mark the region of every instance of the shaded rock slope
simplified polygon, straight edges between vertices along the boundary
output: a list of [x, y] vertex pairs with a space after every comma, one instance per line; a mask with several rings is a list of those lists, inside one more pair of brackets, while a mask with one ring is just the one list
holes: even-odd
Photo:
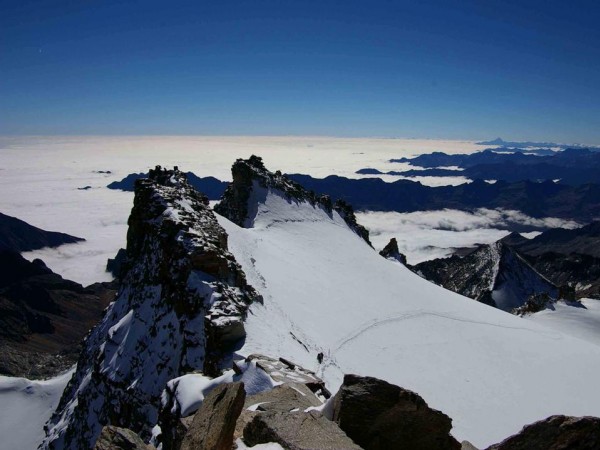
[[83, 241], [83, 238], [72, 236], [64, 233], [48, 231], [35, 227], [19, 219], [0, 213], [0, 249], [7, 249], [19, 252], [29, 251], [47, 247], [56, 247], [68, 243], [73, 243]]
[[131, 429], [148, 440], [151, 429], [157, 422], [162, 393], [168, 381], [184, 373], [197, 371], [216, 376], [222, 368], [231, 364], [231, 353], [246, 334], [243, 323], [249, 304], [261, 298], [246, 282], [245, 274], [227, 249], [227, 235], [208, 206], [208, 199], [189, 185], [184, 174], [176, 170], [168, 171], [158, 167], [149, 173], [149, 178], [136, 181], [134, 206], [128, 222], [127, 259], [119, 295], [107, 311], [104, 320], [93, 329], [86, 341], [78, 363], [77, 370], [65, 391], [58, 407], [46, 426], [47, 435], [40, 448], [65, 449], [92, 448], [103, 426], [108, 424]]
[[577, 297], [587, 297], [600, 298], [600, 222], [596, 221], [577, 229], [551, 229], [532, 239], [527, 239], [515, 233], [503, 238], [503, 242], [518, 250], [537, 271], [558, 285], [570, 285]]
[[115, 287], [109, 283], [98, 283], [86, 288], [75, 282], [63, 279], [60, 275], [54, 273], [39, 259], [30, 262], [14, 251], [0, 249], [0, 374], [31, 378], [52, 377], [72, 366], [77, 360], [81, 342], [91, 328], [101, 319], [103, 311], [116, 294]]
[[352, 206], [341, 199], [334, 202], [328, 195], [318, 195], [290, 179], [279, 171], [271, 172], [266, 169], [261, 158], [253, 155], [248, 160], [238, 159], [232, 166], [233, 181], [226, 190], [220, 203], [215, 206], [215, 211], [241, 227], [251, 227], [257, 212], [256, 207], [259, 200], [265, 198], [269, 191], [277, 192], [282, 195], [290, 202], [308, 202], [314, 207], [324, 209], [330, 216], [335, 211], [341, 216], [350, 228], [370, 245], [368, 229], [357, 223]]
[[510, 247], [500, 242], [479, 246], [475, 251], [463, 257], [455, 255], [450, 257], [426, 261], [416, 265], [412, 269], [417, 273], [427, 279], [450, 290], [484, 303], [494, 306], [506, 311], [510, 311], [523, 305], [532, 295], [544, 293], [555, 299], [558, 294], [558, 288], [540, 274], [515, 251]]

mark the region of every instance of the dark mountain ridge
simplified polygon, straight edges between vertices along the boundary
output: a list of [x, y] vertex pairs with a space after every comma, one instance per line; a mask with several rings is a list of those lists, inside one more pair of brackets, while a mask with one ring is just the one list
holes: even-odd
[[19, 252], [35, 250], [46, 247], [56, 247], [64, 244], [84, 241], [85, 239], [58, 232], [46, 231], [31, 225], [17, 218], [0, 213], [0, 249], [7, 249]]

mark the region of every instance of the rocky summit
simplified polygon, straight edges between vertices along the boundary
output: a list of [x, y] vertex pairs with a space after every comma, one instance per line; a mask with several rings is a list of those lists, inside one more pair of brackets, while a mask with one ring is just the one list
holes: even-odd
[[267, 192], [274, 191], [284, 196], [290, 202], [308, 202], [314, 207], [324, 209], [330, 216], [335, 211], [341, 216], [349, 227], [370, 245], [368, 230], [357, 222], [352, 206], [343, 200], [339, 199], [334, 203], [329, 195], [318, 195], [313, 191], [309, 191], [299, 184], [291, 180], [279, 171], [271, 172], [265, 168], [262, 158], [253, 155], [248, 160], [238, 159], [232, 166], [233, 181], [226, 190], [220, 203], [215, 206], [215, 211], [240, 226], [247, 228], [252, 227], [257, 201], [266, 197]]
[[149, 178], [136, 181], [134, 206], [128, 221], [126, 260], [122, 269], [122, 282], [117, 299], [108, 309], [102, 322], [93, 329], [86, 340], [74, 375], [64, 392], [58, 407], [46, 426], [46, 437], [40, 448], [91, 449], [105, 424], [132, 429], [145, 440], [150, 437], [150, 428], [156, 424], [163, 390], [168, 381], [185, 373], [196, 371], [215, 376], [222, 368], [231, 366], [231, 353], [245, 334], [243, 322], [249, 305], [261, 298], [247, 282], [244, 273], [227, 247], [227, 235], [217, 222], [205, 196], [192, 188], [181, 171], [158, 168], [149, 172]]

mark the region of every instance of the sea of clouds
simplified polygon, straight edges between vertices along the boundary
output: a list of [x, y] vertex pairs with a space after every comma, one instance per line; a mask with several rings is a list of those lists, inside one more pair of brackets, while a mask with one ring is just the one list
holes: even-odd
[[[86, 285], [98, 281], [111, 280], [111, 275], [105, 272], [106, 261], [126, 244], [127, 219], [133, 203], [133, 193], [107, 189], [106, 185], [133, 172], [144, 172], [158, 164], [168, 167], [179, 166], [181, 170], [193, 172], [199, 176], [212, 176], [224, 180], [231, 180], [230, 166], [238, 158], [246, 158], [253, 154], [261, 156], [269, 169], [290, 173], [304, 173], [316, 177], [324, 177], [330, 174], [358, 178], [357, 170], [368, 166], [384, 171], [409, 169], [407, 164], [389, 163], [392, 158], [409, 157], [434, 151], [453, 153], [469, 153], [483, 148], [471, 142], [403, 139], [362, 139], [315, 137], [202, 137], [160, 136], [156, 137], [0, 137], [0, 212], [17, 217], [43, 229], [62, 232], [85, 238], [85, 242], [25, 253], [26, 258], [41, 258], [52, 269], [65, 277]], [[505, 228], [511, 223], [526, 225], [525, 231], [546, 227], [577, 225], [554, 219], [533, 219], [514, 211], [481, 210], [474, 213], [447, 210], [442, 212], [396, 213], [360, 213], [358, 219], [370, 229], [376, 247], [382, 248], [393, 235], [412, 263], [449, 254], [452, 248], [491, 242], [506, 234]], [[457, 184], [468, 181], [457, 173], [455, 177], [418, 177], [424, 185]], [[383, 176], [385, 181], [396, 181], [399, 177]]]

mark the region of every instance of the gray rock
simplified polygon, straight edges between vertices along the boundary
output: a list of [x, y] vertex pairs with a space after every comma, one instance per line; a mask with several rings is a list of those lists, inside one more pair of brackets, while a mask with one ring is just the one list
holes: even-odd
[[231, 450], [233, 443], [233, 435], [237, 419], [241, 412], [244, 404], [245, 394], [243, 383], [222, 384], [218, 386], [209, 393], [196, 413], [190, 427], [181, 444], [181, 450]]
[[268, 374], [275, 382], [298, 385], [299, 384], [305, 385], [311, 391], [326, 398], [331, 396], [330, 392], [326, 389], [325, 384], [314, 372], [305, 369], [283, 358], [275, 359], [263, 355], [253, 354], [246, 358], [246, 361], [255, 361], [257, 366]]
[[461, 444], [461, 450], [480, 450], [468, 441], [464, 440]]
[[449, 434], [452, 426], [450, 418], [441, 412], [430, 408], [418, 394], [375, 378], [346, 375], [343, 384], [333, 400], [333, 419], [352, 440], [367, 450], [411, 449], [429, 449], [433, 450], [460, 449], [461, 445]]
[[600, 418], [594, 417], [577, 417], [556, 415], [526, 426], [517, 434], [508, 438], [500, 443], [491, 446], [487, 450], [596, 450], [600, 448]]
[[146, 445], [137, 434], [130, 430], [109, 425], [104, 427], [94, 447], [95, 450], [151, 450], [153, 447]]
[[312, 411], [308, 413], [300, 412], [294, 413], [268, 412], [257, 414], [244, 429], [244, 441], [247, 445], [252, 446], [263, 443], [274, 442], [278, 443], [286, 449], [293, 450], [349, 450], [360, 449], [336, 424], [326, 419], [323, 415], [316, 411]]
[[258, 411], [270, 411], [289, 412], [295, 410], [299, 410], [303, 411], [309, 407], [320, 406], [322, 403], [310, 390], [303, 385], [299, 384], [286, 384], [275, 387], [271, 390], [247, 397], [244, 407], [246, 409], [254, 405], [261, 403], [256, 409]]

